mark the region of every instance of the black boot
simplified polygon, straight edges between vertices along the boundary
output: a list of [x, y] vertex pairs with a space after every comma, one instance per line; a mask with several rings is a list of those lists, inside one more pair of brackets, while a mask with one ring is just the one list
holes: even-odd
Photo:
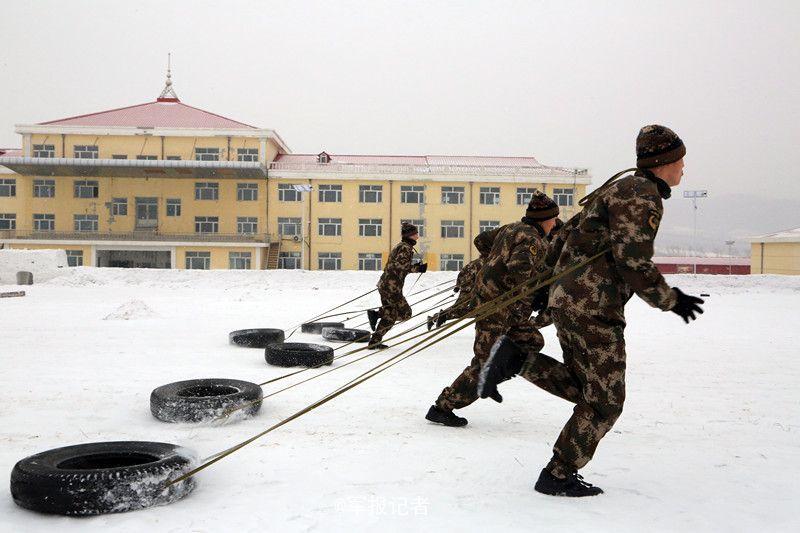
[[535, 485], [535, 490], [541, 493], [555, 496], [578, 497], [593, 496], [602, 494], [603, 490], [583, 480], [582, 476], [576, 472], [569, 475], [564, 479], [558, 478], [551, 474], [547, 469], [543, 469]]
[[372, 331], [375, 331], [378, 322], [380, 318], [379, 312], [373, 309], [368, 309], [367, 312], [370, 327]]
[[526, 355], [520, 347], [507, 336], [503, 335], [496, 341], [491, 350], [490, 356], [482, 367], [478, 383], [478, 393], [481, 398], [492, 398], [501, 403], [502, 398], [499, 394], [497, 388], [499, 384], [516, 376], [520, 371], [525, 360]]
[[437, 317], [436, 315], [432, 316], [428, 316], [427, 319], [427, 329], [429, 332], [432, 328]]
[[430, 408], [425, 418], [430, 421], [452, 427], [459, 427], [467, 425], [468, 422], [466, 418], [460, 417], [456, 415], [451, 411], [446, 411], [433, 405]]
[[447, 313], [443, 311], [440, 311], [437, 316], [436, 322], [436, 326], [437, 330], [440, 327], [448, 320]]

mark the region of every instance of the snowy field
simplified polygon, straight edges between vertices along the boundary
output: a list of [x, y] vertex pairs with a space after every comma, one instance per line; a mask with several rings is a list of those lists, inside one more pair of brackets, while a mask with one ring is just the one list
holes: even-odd
[[[541, 496], [532, 487], [572, 406], [519, 379], [501, 386], [506, 402], [482, 401], [460, 412], [470, 420], [466, 428], [447, 428], [427, 423], [423, 418], [431, 402], [471, 359], [472, 327], [404, 362], [200, 473], [196, 492], [174, 505], [121, 514], [79, 519], [38, 515], [15, 506], [6, 485], [0, 501], [1, 531], [425, 531], [800, 531], [798, 465], [800, 452], [800, 278], [761, 276], [675, 276], [670, 281], [690, 293], [710, 292], [702, 318], [688, 327], [675, 315], [652, 310], [636, 298], [628, 307], [628, 393], [625, 411], [583, 474], [607, 494], [579, 501]], [[149, 394], [158, 385], [191, 378], [224, 377], [260, 382], [287, 372], [265, 364], [262, 350], [229, 346], [228, 331], [251, 327], [287, 327], [372, 288], [376, 273], [161, 271], [75, 268], [37, 286], [1, 288], [28, 291], [25, 298], [0, 299], [0, 422], [0, 469], [6, 477], [19, 458], [58, 446], [108, 440], [151, 440], [182, 444], [206, 456], [237, 443], [298, 410], [401, 349], [397, 347], [270, 398], [256, 418], [224, 426], [169, 425], [156, 420], [149, 414]], [[454, 273], [428, 273], [414, 291], [454, 277]], [[547, 353], [560, 356], [553, 329], [546, 329]], [[321, 337], [297, 334], [291, 340], [321, 342]], [[267, 394], [288, 382], [264, 386]], [[374, 293], [362, 306], [379, 302]]]

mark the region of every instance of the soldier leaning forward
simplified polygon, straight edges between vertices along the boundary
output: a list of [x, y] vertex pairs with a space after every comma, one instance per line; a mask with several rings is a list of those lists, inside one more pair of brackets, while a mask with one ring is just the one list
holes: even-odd
[[368, 310], [368, 317], [373, 333], [367, 347], [371, 349], [384, 349], [388, 347], [381, 342], [384, 336], [396, 322], [408, 320], [412, 315], [412, 311], [403, 294], [404, 281], [408, 273], [414, 272], [423, 273], [427, 270], [427, 263], [413, 263], [414, 247], [418, 238], [418, 229], [415, 225], [404, 222], [401, 227], [401, 242], [394, 247], [389, 256], [382, 275], [377, 285], [382, 305], [378, 310]]
[[478, 273], [484, 265], [487, 254], [491, 251], [492, 242], [491, 232], [482, 232], [475, 238], [474, 243], [480, 254], [478, 258], [468, 263], [458, 274], [454, 291], [459, 294], [455, 303], [447, 309], [439, 311], [436, 315], [428, 317], [427, 326], [429, 331], [435, 323], [437, 328], [441, 326], [448, 320], [452, 320], [468, 316], [473, 307], [473, 291]]
[[[513, 295], [512, 290], [535, 275], [544, 261], [548, 245], [546, 237], [553, 226], [559, 210], [555, 202], [544, 194], [536, 190], [521, 221], [503, 226], [487, 233], [492, 245], [483, 267], [478, 274], [474, 291], [475, 313], [481, 313], [480, 306], [486, 304], [490, 307]], [[452, 384], [444, 389], [426, 416], [428, 420], [450, 426], [462, 426], [468, 423], [466, 419], [455, 415], [452, 411], [468, 406], [478, 398], [477, 385], [482, 364], [487, 359], [496, 340], [506, 333], [518, 343], [538, 352], [543, 345], [543, 338], [529, 319], [531, 314], [530, 298], [525, 298], [480, 319], [476, 323], [473, 359]], [[498, 394], [494, 399], [502, 401]]]
[[[548, 303], [563, 353], [563, 364], [543, 354], [529, 354], [513, 348], [513, 344], [502, 338], [481, 374], [481, 396], [488, 397], [495, 393], [498, 383], [518, 373], [535, 384], [576, 404], [572, 415], [555, 443], [553, 457], [541, 473], [535, 487], [537, 491], [550, 495], [587, 496], [599, 494], [603, 490], [584, 481], [577, 471], [590, 461], [599, 442], [621, 414], [625, 397], [625, 371], [626, 367], [624, 306], [634, 293], [654, 307], [675, 312], [688, 323], [700, 312], [703, 301], [669, 286], [652, 261], [653, 245], [663, 212], [662, 199], [670, 198], [670, 188], [679, 184], [683, 173], [684, 144], [676, 134], [666, 127], [654, 125], [643, 127], [637, 138], [637, 168], [634, 174], [609, 182], [582, 201], [584, 209], [569, 221], [553, 243], [547, 263], [554, 262], [554, 275], [564, 274], [550, 287]], [[606, 249], [611, 250], [581, 269], [564, 272]]]

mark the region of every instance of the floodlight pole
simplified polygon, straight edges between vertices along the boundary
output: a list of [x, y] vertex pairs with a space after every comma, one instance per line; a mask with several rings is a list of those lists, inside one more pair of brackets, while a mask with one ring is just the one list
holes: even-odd
[[[694, 213], [693, 217], [694, 221], [693, 228], [693, 246], [695, 249], [695, 253], [697, 253], [696, 249], [697, 233], [697, 198], [705, 198], [709, 195], [707, 190], [694, 190], [690, 191], [684, 191], [684, 198], [691, 198], [693, 203], [693, 211]], [[696, 265], [697, 267], [696, 258], [693, 262], [693, 273], [695, 276], [697, 272]]]
[[733, 259], [732, 251], [732, 247], [735, 242], [734, 240], [726, 240], [725, 243], [728, 247], [729, 257], [729, 275], [733, 274], [732, 273], [732, 257]]

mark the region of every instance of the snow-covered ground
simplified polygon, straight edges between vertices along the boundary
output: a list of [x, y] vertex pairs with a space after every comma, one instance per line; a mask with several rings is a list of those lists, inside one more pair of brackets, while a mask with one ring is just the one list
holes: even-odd
[[[1, 531], [366, 531], [587, 531], [696, 530], [719, 531], [795, 531], [800, 530], [798, 464], [800, 457], [800, 278], [760, 276], [674, 276], [670, 281], [691, 293], [709, 292], [705, 315], [688, 327], [675, 315], [651, 309], [636, 299], [628, 306], [628, 397], [624, 413], [583, 474], [606, 490], [606, 495], [578, 501], [546, 497], [533, 491], [533, 485], [572, 406], [518, 379], [503, 385], [504, 404], [484, 400], [462, 411], [470, 425], [455, 429], [431, 425], [422, 418], [430, 404], [471, 358], [472, 328], [400, 364], [200, 473], [196, 491], [184, 500], [165, 507], [86, 519], [43, 516], [16, 507], [6, 487], [0, 501]], [[164, 271], [74, 268], [47, 282], [27, 287], [25, 298], [0, 299], [0, 472], [7, 476], [18, 459], [53, 447], [104, 440], [152, 440], [182, 444], [205, 456], [239, 442], [296, 411], [401, 349], [397, 347], [268, 399], [257, 418], [228, 425], [167, 425], [149, 414], [149, 391], [162, 384], [190, 378], [225, 377], [260, 382], [287, 372], [265, 364], [262, 350], [228, 346], [228, 331], [251, 327], [287, 327], [374, 287], [375, 273]], [[452, 273], [428, 273], [415, 290], [455, 277]], [[552, 327], [545, 331], [548, 353], [560, 355]], [[322, 342], [319, 336], [295, 334], [293, 339]], [[266, 394], [285, 385], [284, 381], [264, 387]], [[378, 303], [374, 294], [362, 303]]]

